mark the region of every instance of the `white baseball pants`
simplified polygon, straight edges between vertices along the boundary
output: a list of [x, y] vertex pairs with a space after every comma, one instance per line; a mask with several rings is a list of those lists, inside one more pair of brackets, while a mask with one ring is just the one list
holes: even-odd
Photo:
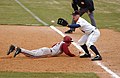
[[21, 48], [21, 52], [27, 54], [34, 56], [40, 57], [45, 56], [51, 55], [51, 51], [50, 48], [44, 47], [42, 48], [41, 48], [34, 50], [28, 50]]
[[80, 45], [82, 45], [86, 44], [88, 48], [89, 47], [91, 47], [89, 46], [94, 45], [94, 42], [96, 42], [100, 35], [100, 31], [97, 29], [94, 30], [94, 31], [89, 34], [86, 34], [81, 37], [78, 41], [79, 46]]

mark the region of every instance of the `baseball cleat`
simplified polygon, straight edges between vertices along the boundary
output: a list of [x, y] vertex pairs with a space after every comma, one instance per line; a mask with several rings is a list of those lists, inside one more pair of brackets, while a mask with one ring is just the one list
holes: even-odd
[[8, 49], [7, 55], [8, 55], [15, 50], [15, 46], [13, 45], [12, 44], [9, 48], [9, 51]]
[[98, 55], [92, 59], [90, 60], [93, 61], [102, 60], [102, 57], [99, 55]]
[[16, 51], [14, 55], [15, 58], [17, 54], [18, 55], [21, 51], [22, 50], [18, 47], [17, 46]]
[[90, 58], [92, 56], [89, 54], [84, 53], [86, 54], [80, 56], [80, 58]]
[[64, 33], [69, 34], [70, 34], [74, 31], [71, 30], [69, 30]]

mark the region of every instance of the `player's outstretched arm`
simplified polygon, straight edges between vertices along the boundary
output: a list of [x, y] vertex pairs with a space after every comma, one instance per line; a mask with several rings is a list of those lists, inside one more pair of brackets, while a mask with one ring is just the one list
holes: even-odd
[[76, 56], [70, 52], [67, 44], [64, 43], [64, 45], [63, 43], [61, 47], [63, 52], [67, 55], [71, 57], [72, 57]]
[[67, 27], [74, 28], [82, 27], [78, 24], [70, 24], [72, 25], [68, 25]]

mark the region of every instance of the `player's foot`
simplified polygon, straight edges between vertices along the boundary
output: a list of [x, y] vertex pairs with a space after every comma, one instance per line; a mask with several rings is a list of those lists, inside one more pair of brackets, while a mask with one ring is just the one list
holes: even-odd
[[18, 47], [17, 46], [16, 51], [14, 55], [15, 58], [17, 54], [18, 55], [21, 51], [22, 50]]
[[72, 30], [68, 30], [64, 33], [68, 34], [72, 34], [74, 32]]
[[84, 55], [80, 55], [80, 58], [90, 58], [91, 56], [92, 55], [88, 54], [85, 53]]
[[14, 51], [15, 50], [15, 46], [13, 45], [12, 44], [9, 48], [8, 53], [7, 51], [7, 55], [8, 55]]
[[99, 55], [98, 55], [92, 59], [90, 60], [93, 61], [102, 60], [102, 57]]

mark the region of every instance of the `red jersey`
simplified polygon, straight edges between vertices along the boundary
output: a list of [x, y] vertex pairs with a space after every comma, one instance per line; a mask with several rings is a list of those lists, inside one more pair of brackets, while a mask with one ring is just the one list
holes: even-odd
[[52, 56], [56, 56], [63, 53], [63, 52], [67, 55], [71, 57], [72, 57], [76, 56], [70, 52], [68, 47], [67, 43], [66, 43], [62, 41], [63, 42], [57, 43], [56, 44], [52, 46], [51, 51], [52, 49]]

